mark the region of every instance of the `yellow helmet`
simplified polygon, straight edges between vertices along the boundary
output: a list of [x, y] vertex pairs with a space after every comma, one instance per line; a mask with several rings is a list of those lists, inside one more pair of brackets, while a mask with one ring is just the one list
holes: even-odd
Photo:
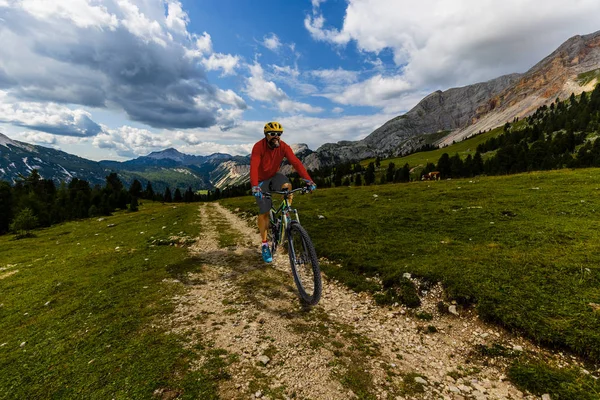
[[264, 127], [264, 134], [266, 134], [270, 132], [283, 132], [283, 128], [281, 124], [277, 122], [273, 121], [274, 122], [268, 122]]

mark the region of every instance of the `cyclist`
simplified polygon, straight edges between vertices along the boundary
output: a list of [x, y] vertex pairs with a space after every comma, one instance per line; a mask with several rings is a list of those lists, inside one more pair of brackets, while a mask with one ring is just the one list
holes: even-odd
[[317, 188], [302, 163], [295, 155], [290, 147], [279, 138], [283, 132], [282, 124], [275, 122], [268, 122], [264, 127], [264, 138], [253, 146], [250, 163], [250, 179], [252, 187], [252, 194], [256, 197], [256, 201], [259, 208], [258, 225], [262, 242], [261, 249], [263, 260], [268, 263], [272, 262], [272, 256], [267, 241], [267, 233], [269, 226], [269, 213], [272, 203], [271, 199], [263, 196], [263, 190], [268, 193], [272, 190], [291, 190], [292, 186], [288, 178], [283, 174], [278, 172], [283, 159], [286, 158], [303, 179], [311, 192]]

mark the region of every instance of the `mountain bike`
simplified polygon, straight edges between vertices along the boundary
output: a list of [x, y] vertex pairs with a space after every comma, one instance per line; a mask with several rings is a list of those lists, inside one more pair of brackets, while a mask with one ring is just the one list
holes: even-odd
[[302, 301], [310, 305], [316, 305], [320, 300], [322, 289], [322, 284], [319, 264], [315, 249], [307, 232], [300, 224], [298, 210], [291, 207], [289, 203], [289, 196], [297, 192], [306, 193], [310, 190], [304, 187], [291, 190], [273, 191], [263, 194], [267, 197], [272, 198], [272, 194], [283, 194], [283, 199], [277, 210], [272, 206], [269, 213], [270, 221], [270, 247], [273, 257], [278, 247], [284, 244], [284, 240], [287, 239], [287, 247], [292, 273]]

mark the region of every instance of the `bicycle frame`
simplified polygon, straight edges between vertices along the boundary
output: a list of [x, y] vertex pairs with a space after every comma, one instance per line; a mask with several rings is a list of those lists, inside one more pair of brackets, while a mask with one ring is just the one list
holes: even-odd
[[291, 191], [287, 190], [283, 191], [273, 191], [270, 193], [266, 193], [265, 196], [272, 198], [272, 194], [279, 194], [283, 195], [283, 200], [277, 209], [272, 206], [269, 215], [271, 227], [272, 225], [279, 226], [278, 235], [276, 242], [277, 245], [283, 243], [284, 237], [284, 233], [287, 233], [289, 225], [292, 220], [291, 213], [295, 213], [295, 221], [300, 222], [299, 217], [298, 210], [291, 207], [288, 200], [291, 194], [298, 192], [306, 193], [309, 190], [305, 188], [298, 188]]

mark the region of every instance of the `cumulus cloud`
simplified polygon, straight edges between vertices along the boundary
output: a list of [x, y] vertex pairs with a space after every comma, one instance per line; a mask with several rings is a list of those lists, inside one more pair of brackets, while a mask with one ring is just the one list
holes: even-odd
[[119, 156], [131, 158], [146, 155], [153, 151], [160, 150], [170, 147], [173, 143], [169, 140], [164, 138], [160, 135], [154, 134], [147, 130], [126, 126], [115, 129], [109, 129], [105, 126], [102, 132], [93, 139], [93, 145], [99, 148], [115, 150]]
[[31, 131], [26, 131], [19, 134], [19, 140], [22, 140], [28, 143], [32, 143], [41, 145], [46, 146], [56, 147], [57, 140], [57, 136], [50, 134], [41, 132]]
[[262, 43], [265, 47], [273, 51], [278, 51], [282, 44], [281, 43], [277, 35], [273, 33], [271, 33], [271, 34], [264, 37]]
[[251, 76], [246, 79], [246, 86], [245, 91], [252, 99], [263, 102], [271, 103], [277, 106], [280, 111], [290, 113], [299, 112], [318, 113], [323, 111], [322, 108], [313, 106], [309, 104], [291, 100], [286, 93], [273, 82], [266, 79], [264, 71], [261, 65], [257, 61], [253, 65], [249, 65]]
[[[370, 106], [385, 107], [397, 104], [402, 95], [412, 92], [414, 89], [413, 85], [402, 76], [390, 77], [386, 77], [378, 74], [366, 80], [345, 86], [329, 87], [338, 91], [321, 94], [323, 96], [337, 103], [348, 105]], [[407, 109], [401, 106], [396, 107], [398, 111]]]
[[81, 137], [87, 137], [94, 136], [101, 132], [101, 127], [91, 119], [91, 114], [86, 111], [79, 109], [74, 110], [62, 105], [51, 103], [21, 102], [12, 103], [6, 101], [7, 97], [5, 93], [0, 92], [0, 122], [9, 123], [14, 125], [57, 135], [61, 135]]
[[344, 112], [344, 109], [340, 107], [336, 107], [332, 109], [332, 112], [338, 114]]
[[547, 55], [568, 38], [574, 35], [590, 33], [598, 29], [597, 17], [600, 13], [600, 2], [593, 0], [579, 0], [569, 3], [558, 0], [549, 0], [541, 6], [538, 0], [509, 0], [501, 2], [490, 0], [467, 0], [456, 3], [439, 0], [426, 0], [416, 3], [405, 0], [349, 0], [342, 25], [338, 28], [327, 24], [320, 7], [321, 1], [313, 1], [313, 12], [305, 17], [305, 27], [314, 39], [342, 46], [353, 41], [360, 50], [370, 55], [377, 55], [384, 50], [392, 50], [395, 64], [403, 67], [406, 79], [416, 85], [443, 88], [454, 85], [462, 85], [490, 79], [508, 73], [525, 71]]
[[238, 65], [240, 60], [238, 56], [233, 56], [228, 54], [214, 53], [209, 56], [209, 57], [202, 60], [202, 64], [210, 71], [215, 70], [222, 70], [223, 75], [231, 75], [235, 73], [235, 69]]
[[0, 8], [2, 23], [0, 27], [0, 57], [3, 61], [0, 71], [0, 86], [6, 90], [14, 101], [49, 102], [125, 110], [130, 119], [160, 128], [183, 128], [208, 127], [217, 124], [225, 106], [219, 102], [219, 89], [206, 78], [205, 69], [220, 70], [225, 74], [232, 74], [240, 59], [235, 56], [213, 53], [209, 34], [194, 36], [187, 32], [188, 17], [177, 0], [150, 0], [134, 3], [129, 0], [108, 0], [100, 4], [83, 0], [66, 0], [58, 2], [35, 0], [12, 0]]

